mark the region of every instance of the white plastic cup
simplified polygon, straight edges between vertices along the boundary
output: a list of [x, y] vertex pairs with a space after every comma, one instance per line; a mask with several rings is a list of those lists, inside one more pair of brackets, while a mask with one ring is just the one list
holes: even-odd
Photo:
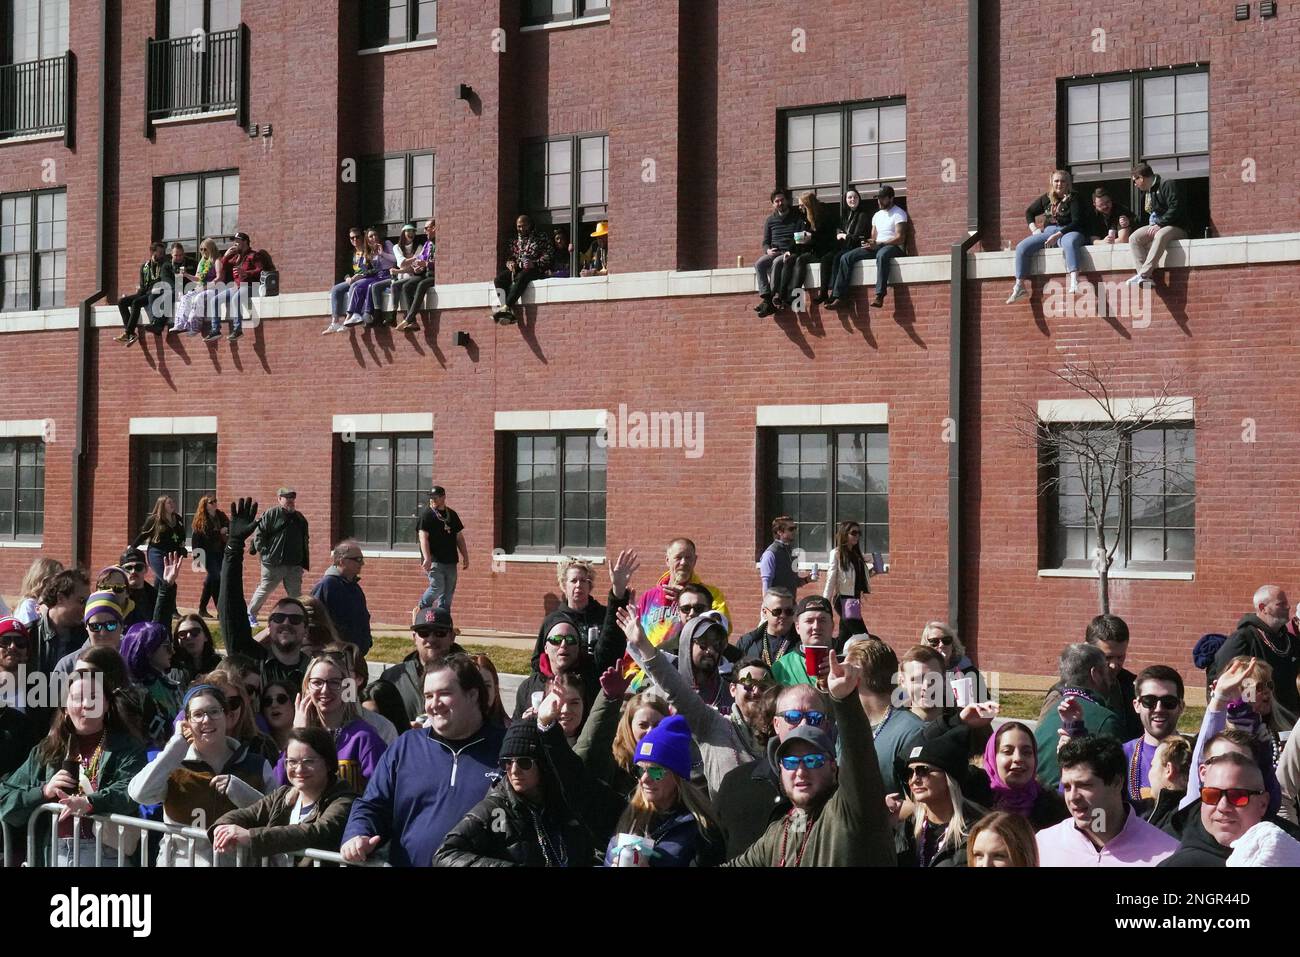
[[545, 693], [541, 691], [536, 691], [531, 694], [531, 705], [534, 710], [539, 709], [541, 704], [545, 697]]
[[964, 676], [952, 680], [951, 683], [957, 707], [964, 708], [975, 703], [974, 699], [975, 695], [974, 680], [973, 676]]

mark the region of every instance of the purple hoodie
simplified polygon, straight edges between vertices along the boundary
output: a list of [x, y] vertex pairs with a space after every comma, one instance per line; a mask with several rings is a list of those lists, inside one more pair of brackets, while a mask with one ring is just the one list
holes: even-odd
[[[339, 779], [350, 783], [358, 793], [363, 793], [367, 783], [387, 747], [380, 735], [362, 718], [358, 718], [334, 732], [339, 762]], [[285, 767], [285, 756], [282, 752], [274, 770], [278, 785], [289, 785]]]

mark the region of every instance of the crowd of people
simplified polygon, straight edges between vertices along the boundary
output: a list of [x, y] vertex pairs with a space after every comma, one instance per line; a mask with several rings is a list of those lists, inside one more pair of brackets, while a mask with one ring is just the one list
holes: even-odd
[[[793, 559], [794, 523], [782, 515], [761, 561], [762, 619], [751, 632], [734, 627], [726, 598], [698, 574], [698, 547], [685, 537], [667, 544], [663, 571], [634, 589], [641, 559], [629, 548], [608, 560], [609, 589], [599, 601], [591, 563], [566, 558], [557, 569], [562, 601], [539, 626], [529, 671], [508, 703], [492, 659], [461, 648], [450, 608], [458, 557], [468, 564], [463, 525], [435, 487], [420, 535], [430, 586], [412, 612], [409, 654], [372, 679], [366, 659], [373, 640], [358, 577], [365, 556], [354, 541], [340, 542], [311, 597], [297, 594], [306, 562], [308, 527], [290, 487], [267, 512], [243, 498], [227, 514], [205, 498], [191, 524], [191, 547], [204, 549], [224, 647], [220, 654], [204, 614], [177, 612], [177, 579], [187, 545], [175, 504], [162, 497], [120, 561], [94, 576], [39, 558], [21, 583], [18, 607], [0, 619], [0, 819], [18, 834], [43, 804], [58, 803], [62, 812], [37, 819], [39, 865], [95, 861], [91, 814], [143, 815], [177, 827], [141, 861], [137, 831], [121, 830], [99, 849], [101, 864], [224, 865], [241, 852], [266, 863], [290, 864], [306, 849], [337, 852], [352, 865], [381, 860], [395, 866], [1269, 866], [1300, 863], [1297, 823], [1300, 628], [1283, 589], [1265, 585], [1230, 635], [1206, 635], [1193, 651], [1210, 689], [1199, 731], [1179, 728], [1188, 701], [1184, 676], [1168, 663], [1128, 672], [1130, 632], [1120, 617], [1099, 614], [1059, 655], [1059, 676], [1034, 723], [999, 715], [996, 681], [979, 669], [955, 629], [941, 621], [918, 622], [919, 639], [900, 653], [865, 626], [870, 577], [882, 570], [859, 549], [860, 525], [843, 523], [822, 593], [796, 594], [814, 578]], [[242, 566], [250, 552], [262, 557], [262, 584], [246, 602]], [[256, 612], [280, 582], [286, 587], [260, 629]], [[34, 678], [62, 681], [57, 699], [43, 697]], [[181, 826], [203, 829], [207, 842], [179, 836]]]

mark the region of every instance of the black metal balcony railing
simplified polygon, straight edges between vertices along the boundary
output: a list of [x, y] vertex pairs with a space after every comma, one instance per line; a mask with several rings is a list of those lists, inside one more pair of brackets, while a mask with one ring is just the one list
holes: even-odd
[[245, 103], [248, 74], [248, 29], [242, 23], [238, 28], [226, 31], [147, 41], [147, 63], [146, 134], [151, 136], [154, 122], [163, 119], [234, 110], [240, 125], [245, 125]]
[[71, 83], [73, 71], [73, 54], [69, 52], [63, 56], [0, 66], [0, 139], [55, 133], [71, 134]]

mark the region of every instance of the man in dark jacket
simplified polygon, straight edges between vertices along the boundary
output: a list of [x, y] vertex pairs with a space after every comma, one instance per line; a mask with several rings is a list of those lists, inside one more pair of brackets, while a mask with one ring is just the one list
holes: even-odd
[[621, 598], [611, 593], [602, 632], [593, 653], [585, 650], [585, 631], [581, 620], [571, 615], [557, 614], [546, 638], [545, 651], [533, 660], [533, 672], [517, 689], [513, 719], [518, 721], [531, 705], [534, 692], [544, 692], [552, 677], [561, 672], [571, 672], [580, 676], [584, 692], [584, 723], [599, 690], [599, 677], [603, 671], [619, 662], [626, 650], [626, 639], [617, 621], [616, 612], [628, 602], [625, 590]]
[[86, 574], [78, 569], [68, 569], [53, 576], [40, 595], [41, 615], [28, 629], [32, 647], [29, 653], [29, 670], [50, 674], [60, 659], [86, 642], [87, 634], [84, 624], [85, 605], [90, 593], [90, 584]]
[[382, 844], [389, 842], [389, 862], [395, 866], [430, 866], [446, 835], [483, 799], [497, 770], [505, 730], [488, 722], [487, 689], [478, 668], [467, 655], [454, 655], [431, 665], [425, 675], [424, 691], [430, 728], [402, 734], [385, 752], [369, 780], [364, 795], [353, 804], [340, 853], [349, 862], [362, 863]]
[[392, 700], [395, 695], [406, 715], [406, 720], [414, 726], [425, 712], [423, 692], [424, 675], [430, 665], [453, 654], [463, 654], [464, 650], [454, 642], [454, 627], [451, 612], [441, 608], [417, 608], [413, 612], [411, 633], [414, 650], [401, 662], [388, 668], [370, 687], [371, 697], [383, 708], [384, 699]]
[[343, 639], [355, 645], [363, 657], [368, 653], [373, 643], [370, 625], [371, 618], [364, 593], [359, 582], [359, 575], [364, 562], [361, 546], [354, 540], [349, 539], [339, 543], [332, 552], [333, 563], [311, 593], [324, 604]]
[[1182, 185], [1179, 181], [1166, 179], [1156, 174], [1149, 164], [1143, 163], [1133, 168], [1132, 179], [1135, 186], [1146, 194], [1142, 219], [1145, 223], [1131, 233], [1129, 242], [1137, 272], [1128, 282], [1134, 284], [1147, 282], [1170, 242], [1187, 238], [1191, 228], [1190, 212]]
[[218, 618], [228, 655], [243, 655], [258, 662], [264, 688], [275, 682], [291, 689], [300, 687], [310, 659], [302, 649], [307, 635], [305, 607], [298, 598], [284, 597], [276, 604], [269, 618], [269, 637], [265, 645], [253, 640], [252, 629], [246, 614], [242, 569], [245, 544], [256, 529], [257, 504], [250, 499], [241, 499], [231, 505], [231, 521], [221, 573], [218, 601]]
[[831, 654], [828, 681], [830, 705], [841, 734], [841, 762], [836, 761], [834, 743], [825, 729], [801, 723], [780, 741], [769, 741], [769, 761], [780, 775], [781, 790], [793, 806], [780, 819], [772, 822], [754, 845], [726, 865], [771, 867], [890, 866], [895, 863], [893, 833], [878, 762], [871, 744], [871, 729], [856, 692], [862, 674], [856, 665], [840, 662]]
[[131, 547], [124, 551], [120, 557], [118, 566], [126, 576], [128, 605], [122, 625], [123, 632], [137, 623], [153, 621], [164, 623], [169, 627], [176, 610], [175, 603], [177, 590], [174, 579], [169, 583], [165, 578], [151, 582], [146, 578], [147, 566], [145, 554], [139, 548]]
[[1207, 670], [1207, 681], [1211, 686], [1235, 656], [1254, 657], [1268, 663], [1273, 669], [1275, 713], [1284, 727], [1292, 727], [1300, 716], [1300, 696], [1296, 684], [1300, 644], [1287, 628], [1291, 613], [1288, 595], [1276, 585], [1264, 585], [1257, 590], [1253, 599], [1254, 613], [1241, 617], [1236, 629], [1219, 648], [1212, 663]]
[[530, 216], [521, 213], [516, 219], [516, 235], [506, 244], [504, 256], [505, 268], [495, 277], [494, 282], [500, 304], [492, 314], [492, 318], [499, 324], [512, 324], [516, 322], [514, 307], [532, 281], [545, 277], [550, 270], [554, 253], [551, 241], [545, 231], [536, 229]]
[[1265, 819], [1269, 798], [1260, 769], [1252, 760], [1237, 752], [1226, 752], [1207, 759], [1201, 782], [1200, 816], [1192, 815], [1182, 836], [1179, 848], [1158, 866], [1223, 867], [1232, 851], [1231, 845], [1257, 823]]
[[740, 658], [758, 657], [770, 666], [786, 653], [799, 653], [801, 648], [800, 638], [795, 628], [795, 605], [793, 592], [785, 588], [773, 587], [764, 592], [761, 612], [763, 620], [759, 627], [740, 637], [737, 646]]
[[772, 269], [777, 258], [783, 256], [788, 258], [794, 255], [794, 232], [807, 229], [807, 221], [801, 207], [791, 207], [785, 189], [775, 189], [770, 195], [773, 212], [765, 221], [762, 245], [764, 252], [754, 263], [761, 303], [754, 309], [762, 318], [771, 315], [776, 311], [772, 303], [773, 293], [770, 282]]
[[279, 584], [283, 584], [285, 594], [293, 598], [301, 597], [302, 572], [309, 568], [309, 532], [308, 521], [296, 508], [296, 490], [282, 486], [277, 491], [279, 505], [266, 511], [258, 522], [250, 554], [260, 554], [262, 567], [261, 581], [255, 591], [248, 609], [249, 624], [255, 625], [257, 614], [267, 596]]
[[135, 294], [119, 298], [118, 307], [124, 326], [124, 333], [115, 339], [128, 345], [137, 341], [136, 330], [139, 324], [142, 310], [147, 309], [150, 318], [149, 331], [160, 334], [166, 327], [166, 318], [175, 295], [176, 276], [171, 263], [166, 260], [166, 246], [161, 242], [153, 242], [150, 247], [150, 258], [141, 265], [139, 273], [139, 284]]
[[22, 765], [31, 750], [48, 731], [52, 709], [49, 702], [43, 702], [41, 707], [27, 704], [25, 686], [26, 666], [30, 658], [32, 643], [27, 626], [13, 616], [0, 617], [0, 778], [3, 778]]

